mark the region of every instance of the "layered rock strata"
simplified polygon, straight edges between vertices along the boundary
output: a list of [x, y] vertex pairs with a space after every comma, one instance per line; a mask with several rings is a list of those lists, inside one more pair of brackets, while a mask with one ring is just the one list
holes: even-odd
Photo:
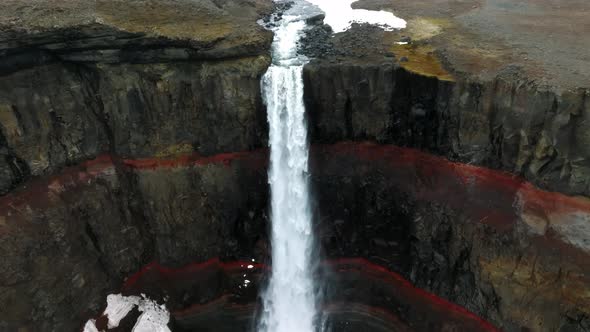
[[[22, 1], [8, 0], [0, 4], [0, 254], [4, 258], [0, 281], [0, 329], [32, 331], [69, 331], [97, 313], [106, 294], [117, 291], [125, 278], [153, 260], [172, 268], [217, 257], [225, 261], [267, 258], [267, 117], [261, 102], [259, 80], [268, 65], [271, 36], [255, 22], [273, 10], [269, 0], [220, 1], [112, 0], [70, 2], [41, 0], [23, 5]], [[447, 9], [437, 1], [411, 2], [364, 0], [354, 6], [388, 9], [395, 4], [409, 20], [409, 29], [397, 35], [361, 25], [332, 38], [325, 30], [313, 38], [330, 38], [328, 43], [311, 43], [311, 51], [317, 58], [305, 68], [306, 99], [312, 142], [312, 182], [315, 193], [317, 225], [326, 258], [362, 257], [399, 273], [418, 286], [469, 309], [504, 331], [590, 330], [588, 219], [589, 210], [586, 118], [590, 112], [582, 55], [573, 46], [563, 57], [569, 68], [561, 76], [557, 59], [544, 66], [532, 44], [539, 36], [515, 44], [482, 38], [482, 25], [490, 25], [489, 13], [505, 8], [503, 19], [522, 12], [506, 1], [450, 1]], [[360, 322], [376, 316], [374, 328], [389, 329], [391, 315], [372, 310], [368, 305], [347, 306], [338, 298], [332, 310]], [[221, 302], [216, 306], [245, 319], [253, 311]], [[560, 8], [547, 20], [561, 36], [558, 17], [572, 11]], [[193, 310], [185, 314], [187, 325], [199, 320]], [[535, 61], [510, 53], [524, 50]], [[539, 9], [551, 8], [546, 1], [534, 1]], [[546, 73], [548, 84], [539, 84]]]
[[[343, 259], [336, 261], [328, 261], [321, 264], [323, 271], [332, 271], [324, 276], [333, 287], [333, 292], [328, 292], [322, 301], [324, 320], [327, 329], [336, 331], [356, 331], [360, 328], [369, 331], [436, 331], [443, 329], [470, 331], [498, 331], [493, 326], [462, 308], [414, 287], [400, 276], [362, 259]], [[254, 319], [259, 308], [255, 302], [262, 282], [269, 271], [266, 266], [248, 261], [223, 263], [218, 260], [211, 260], [200, 264], [193, 264], [177, 269], [166, 268], [156, 264], [150, 264], [128, 279], [122, 289], [122, 293], [128, 295], [146, 294], [150, 297], [167, 303], [173, 320], [170, 324], [175, 331], [209, 330], [224, 331], [247, 330], [254, 325]], [[108, 329], [104, 326], [109, 316], [102, 316], [96, 320], [100, 327], [112, 332], [119, 329]], [[133, 320], [132, 313], [128, 319]]]
[[0, 70], [0, 115], [3, 129], [0, 141], [0, 193], [5, 193], [31, 177], [52, 173], [64, 167], [107, 153], [122, 157], [164, 156], [195, 151], [204, 154], [247, 150], [263, 146], [266, 139], [266, 117], [261, 104], [259, 81], [269, 63], [269, 51], [272, 34], [257, 25], [255, 21], [273, 9], [267, 1], [202, 1], [198, 3], [191, 1], [97, 1], [76, 2], [42, 1], [26, 6], [12, 0], [2, 4], [0, 19], [0, 55], [7, 68]]

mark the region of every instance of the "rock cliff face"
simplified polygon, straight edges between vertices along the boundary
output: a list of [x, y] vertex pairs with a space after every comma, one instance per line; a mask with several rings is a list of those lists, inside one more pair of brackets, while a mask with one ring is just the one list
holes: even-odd
[[[24, 5], [21, 1], [3, 1], [0, 18], [0, 194], [4, 194], [0, 214], [1, 253], [5, 259], [0, 279], [1, 329], [17, 329], [67, 331], [75, 329], [88, 314], [96, 311], [101, 297], [121, 284], [122, 279], [155, 258], [168, 265], [220, 256], [232, 259], [253, 251], [266, 210], [265, 159], [251, 161], [257, 166], [224, 165], [224, 158], [206, 161], [201, 156], [256, 149], [266, 145], [266, 115], [261, 103], [259, 82], [268, 65], [271, 34], [257, 25], [255, 21], [273, 10], [270, 1], [95, 1], [64, 2], [46, 0]], [[195, 155], [177, 164], [152, 166], [142, 158], [159, 158], [179, 155]]]
[[[125, 279], [152, 260], [172, 268], [217, 257], [224, 261], [268, 259], [267, 123], [258, 82], [269, 64], [270, 33], [260, 28], [255, 21], [272, 11], [271, 2], [260, 0], [227, 1], [110, 0], [69, 2], [42, 0], [24, 6], [20, 0], [7, 0], [0, 5], [0, 254], [4, 259], [0, 275], [0, 329], [30, 331], [70, 331], [98, 312], [106, 294], [119, 290]], [[304, 74], [311, 140], [311, 178], [316, 201], [316, 226], [326, 258], [361, 257], [395, 271], [418, 286], [471, 310], [503, 330], [562, 331], [590, 329], [589, 286], [590, 252], [587, 118], [590, 114], [589, 88], [567, 89], [544, 87], [530, 81], [530, 72], [510, 67], [484, 78], [460, 71], [455, 58], [429, 49], [422, 41], [408, 47], [394, 44], [399, 35], [357, 25], [352, 31], [318, 43], [314, 36], [309, 44], [318, 58], [307, 65]], [[351, 312], [380, 326], [411, 330], [402, 311], [390, 321], [369, 307], [337, 306], [332, 307], [335, 317]], [[408, 30], [417, 41], [431, 27], [431, 20], [414, 19]], [[179, 312], [179, 325], [200, 322], [198, 311]], [[245, 320], [254, 310], [221, 303], [223, 307]], [[349, 274], [331, 275], [342, 284], [359, 279], [353, 268]], [[387, 1], [364, 0], [358, 3], [371, 7], [383, 7]]]
[[[324, 326], [329, 330], [348, 331], [362, 330], [371, 332], [460, 330], [497, 332], [493, 326], [460, 307], [413, 286], [399, 275], [363, 259], [339, 259], [322, 263], [320, 269], [326, 271], [339, 271], [335, 273], [325, 273], [326, 282], [330, 287], [322, 301]], [[246, 331], [251, 328], [252, 318], [260, 308], [255, 303], [268, 269], [265, 265], [248, 261], [221, 262], [215, 259], [198, 264], [191, 264], [175, 270], [152, 263], [126, 280], [122, 293], [129, 295], [149, 294], [152, 299], [168, 298], [167, 304], [172, 316], [172, 327], [174, 331], [214, 330], [219, 331]], [[100, 326], [104, 325], [105, 317], [100, 317], [96, 320]], [[136, 318], [131, 315], [131, 327]]]
[[515, 331], [524, 326], [533, 330], [585, 329], [587, 325], [588, 297], [586, 272], [590, 266], [585, 222], [589, 216], [590, 206], [587, 200], [539, 190], [532, 185], [507, 174], [486, 169], [452, 162], [412, 149], [364, 143], [343, 143], [315, 147], [313, 155], [314, 184], [317, 192], [323, 248], [330, 257], [364, 257], [403, 274], [420, 287], [430, 290], [483, 316], [503, 330]]
[[[0, 79], [0, 105], [3, 134], [0, 138], [0, 151], [4, 157], [0, 162], [0, 192], [5, 193], [32, 176], [50, 174], [63, 167], [106, 153], [127, 157], [163, 156], [194, 151], [205, 154], [247, 150], [263, 146], [266, 138], [266, 118], [261, 106], [259, 80], [269, 63], [270, 33], [257, 26], [255, 20], [271, 9], [267, 2], [210, 2], [132, 1], [123, 5], [115, 1], [92, 1], [74, 4], [40, 0], [36, 6], [18, 6], [20, 1], [7, 1], [0, 19], [0, 52], [7, 67]], [[241, 8], [240, 16], [234, 15]]]
[[266, 194], [265, 154], [232, 155], [213, 158], [195, 158], [165, 163], [154, 161], [138, 160], [115, 163], [110, 156], [102, 156], [92, 161], [62, 170], [58, 176], [31, 181], [24, 187], [0, 198], [2, 232], [0, 246], [6, 263], [0, 276], [3, 309], [0, 318], [5, 329], [25, 328], [32, 331], [73, 330], [87, 317], [98, 310], [105, 295], [118, 289], [123, 279], [154, 259], [170, 266], [217, 257], [229, 260], [252, 255], [265, 231]]
[[437, 77], [418, 75], [392, 63], [378, 63], [348, 62], [336, 64], [317, 62], [305, 67], [305, 83], [313, 142], [327, 143], [345, 140], [373, 140], [381, 143], [418, 148], [462, 162], [503, 170], [523, 177], [546, 189], [586, 196], [590, 194], [588, 179], [589, 161], [588, 140], [584, 124], [590, 115], [589, 91], [584, 89], [562, 93], [537, 87], [515, 77], [499, 77], [489, 82], [441, 79]]

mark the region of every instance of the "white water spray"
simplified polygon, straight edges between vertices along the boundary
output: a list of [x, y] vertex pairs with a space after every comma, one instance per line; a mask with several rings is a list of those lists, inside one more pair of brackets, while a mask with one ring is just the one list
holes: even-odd
[[[263, 78], [262, 87], [267, 108], [270, 131], [269, 135], [271, 148], [269, 178], [271, 189], [272, 239], [272, 269], [270, 281], [263, 297], [264, 310], [258, 327], [261, 332], [314, 332], [314, 317], [316, 313], [316, 304], [312, 271], [312, 254], [313, 244], [312, 221], [309, 198], [308, 171], [308, 148], [303, 89], [302, 71], [305, 60], [297, 55], [297, 43], [301, 36], [305, 27], [305, 22], [302, 16], [294, 13], [302, 8], [293, 8], [287, 12], [274, 30], [275, 34], [273, 45], [273, 63]], [[303, 4], [296, 3], [295, 7]]]
[[315, 259], [312, 255], [314, 242], [312, 228], [312, 214], [310, 209], [308, 175], [308, 147], [303, 96], [303, 86], [302, 71], [307, 59], [297, 54], [297, 45], [306, 27], [305, 19], [320, 13], [322, 9], [326, 14], [326, 23], [331, 24], [336, 32], [344, 31], [350, 27], [350, 21], [380, 25], [386, 29], [400, 28], [405, 27], [405, 21], [397, 18], [392, 13], [361, 10], [353, 10], [350, 5], [354, 0], [339, 1], [335, 0], [296, 0], [292, 8], [286, 12], [273, 30], [275, 34], [273, 45], [273, 63], [264, 76], [262, 82], [262, 88], [267, 109], [270, 132], [270, 163], [269, 180], [271, 188], [272, 242], [272, 266], [271, 277], [267, 288], [263, 294], [263, 310], [258, 328], [260, 332], [310, 332], [317, 331], [314, 322], [317, 318], [315, 287], [312, 274], [312, 268], [315, 264]]

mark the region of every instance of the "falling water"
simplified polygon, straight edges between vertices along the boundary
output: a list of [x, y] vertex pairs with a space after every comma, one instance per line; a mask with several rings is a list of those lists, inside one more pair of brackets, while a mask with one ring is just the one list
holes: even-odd
[[275, 35], [273, 43], [273, 62], [262, 80], [262, 88], [267, 109], [270, 132], [270, 163], [269, 180], [271, 188], [272, 240], [272, 268], [270, 281], [263, 295], [263, 310], [258, 328], [260, 332], [312, 332], [323, 328], [315, 328], [316, 310], [316, 299], [312, 268], [315, 264], [315, 259], [312, 255], [314, 242], [312, 230], [312, 217], [310, 208], [308, 176], [308, 147], [304, 105], [302, 71], [307, 59], [297, 54], [297, 45], [306, 27], [306, 19], [324, 11], [329, 22], [338, 32], [348, 30], [351, 21], [381, 25], [386, 30], [405, 27], [405, 22], [388, 12], [375, 12], [364, 10], [353, 10], [349, 5], [356, 0], [339, 1], [335, 0], [295, 0], [293, 5], [272, 28]]
[[260, 332], [314, 332], [314, 317], [316, 313], [316, 305], [312, 272], [312, 255], [313, 239], [309, 196], [308, 173], [308, 148], [303, 89], [302, 71], [305, 59], [297, 55], [297, 43], [305, 28], [305, 20], [301, 10], [305, 4], [296, 2], [293, 8], [283, 15], [282, 19], [274, 29], [275, 37], [273, 44], [273, 63], [263, 78], [262, 87], [267, 108], [270, 131], [270, 160], [269, 181], [271, 189], [272, 240], [272, 271], [270, 281], [263, 295], [263, 311], [259, 326]]

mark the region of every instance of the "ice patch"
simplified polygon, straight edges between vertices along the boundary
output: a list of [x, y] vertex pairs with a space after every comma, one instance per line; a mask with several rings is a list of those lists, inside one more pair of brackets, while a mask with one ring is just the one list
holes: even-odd
[[96, 321], [92, 319], [88, 321], [87, 321], [84, 327], [83, 332], [101, 332], [96, 328], [95, 323]]
[[560, 216], [559, 220], [552, 223], [551, 227], [560, 234], [565, 241], [587, 252], [590, 252], [590, 215], [582, 212], [576, 212], [566, 215]]
[[144, 298], [139, 302], [138, 309], [142, 313], [138, 319], [132, 331], [133, 332], [171, 332], [167, 325], [170, 319], [170, 314], [166, 309], [165, 305], [160, 305], [146, 298]]
[[385, 11], [373, 11], [362, 9], [353, 9], [350, 5], [359, 0], [306, 0], [321, 9], [325, 14], [324, 23], [330, 25], [335, 33], [343, 32], [349, 29], [352, 23], [366, 23], [380, 26], [389, 31], [406, 27], [406, 21], [400, 18], [396, 17], [393, 13]]
[[111, 329], [119, 326], [120, 322], [134, 307], [138, 305], [139, 301], [139, 297], [132, 296], [130, 297], [126, 297], [119, 294], [112, 294], [107, 296], [107, 307], [102, 315], [108, 316], [108, 327]]
[[[142, 297], [136, 296], [124, 296], [120, 294], [112, 294], [107, 296], [107, 307], [103, 313], [108, 319], [108, 328], [110, 329], [118, 327], [122, 319], [126, 317], [133, 308], [137, 307], [141, 314], [131, 332], [171, 332], [167, 325], [170, 319], [170, 314], [166, 309], [165, 305], [160, 305], [148, 298], [142, 294]], [[99, 332], [95, 324], [95, 320], [90, 320], [85, 324], [83, 332]]]

